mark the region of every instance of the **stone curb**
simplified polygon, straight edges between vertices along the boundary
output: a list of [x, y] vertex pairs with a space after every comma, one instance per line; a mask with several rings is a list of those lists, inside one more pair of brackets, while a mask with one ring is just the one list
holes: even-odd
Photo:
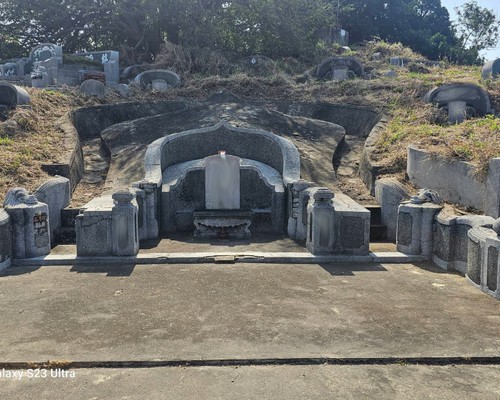
[[124, 264], [134, 264], [138, 265], [153, 264], [210, 264], [217, 263], [221, 264], [246, 263], [279, 264], [309, 264], [332, 263], [410, 263], [428, 261], [428, 257], [409, 255], [397, 252], [371, 253], [365, 256], [334, 255], [316, 256], [309, 253], [275, 253], [265, 252], [243, 253], [231, 253], [158, 253], [140, 254], [135, 257], [78, 257], [74, 255], [51, 255], [27, 259], [12, 260], [12, 267], [41, 266], [74, 265]]

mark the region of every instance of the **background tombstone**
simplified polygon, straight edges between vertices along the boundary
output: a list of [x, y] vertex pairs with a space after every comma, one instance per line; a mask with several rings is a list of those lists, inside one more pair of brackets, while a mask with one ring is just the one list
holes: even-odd
[[30, 103], [30, 96], [26, 90], [18, 86], [13, 85], [7, 82], [0, 82], [0, 105], [4, 105], [8, 108], [14, 108], [19, 105], [26, 105]]
[[60, 64], [62, 63], [63, 57], [63, 51], [62, 47], [51, 43], [46, 43], [37, 46], [33, 48], [30, 54], [30, 59], [33, 63], [47, 60], [51, 58], [56, 58]]
[[490, 99], [488, 94], [484, 89], [477, 85], [469, 83], [460, 83], [456, 84], [450, 84], [441, 86], [430, 91], [425, 95], [424, 100], [442, 107], [450, 109], [451, 104], [451, 114], [449, 111], [449, 122], [454, 123], [464, 113], [463, 108], [465, 102], [466, 111], [472, 110], [478, 116], [483, 116], [492, 112]]
[[497, 79], [500, 75], [500, 58], [486, 62], [482, 69], [482, 78], [485, 79]]
[[85, 95], [91, 97], [103, 98], [105, 96], [106, 90], [106, 89], [105, 85], [101, 82], [97, 80], [93, 79], [88, 79], [83, 82], [80, 86], [80, 91]]
[[137, 75], [134, 81], [138, 84], [144, 89], [148, 88], [148, 86], [152, 84], [153, 80], [163, 80], [173, 88], [180, 86], [181, 80], [179, 76], [175, 73], [171, 71], [167, 70], [148, 70]]
[[217, 155], [206, 158], [205, 177], [205, 206], [207, 210], [225, 210], [240, 209], [240, 158], [233, 156], [227, 155], [222, 151]]
[[350, 57], [333, 57], [325, 60], [317, 67], [316, 72], [316, 76], [318, 79], [325, 80], [332, 79], [334, 76], [334, 71], [346, 69], [354, 74], [355, 77], [361, 77], [364, 72], [363, 66], [360, 61]]

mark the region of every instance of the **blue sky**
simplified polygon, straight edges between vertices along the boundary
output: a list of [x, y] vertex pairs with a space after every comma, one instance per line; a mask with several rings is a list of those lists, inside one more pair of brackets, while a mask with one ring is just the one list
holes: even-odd
[[[468, 0], [441, 0], [442, 5], [448, 8], [452, 20], [455, 20], [456, 16], [454, 9], [455, 7], [460, 6]], [[500, 0], [478, 0], [478, 4], [482, 7], [494, 10], [499, 17], [500, 15]], [[495, 49], [485, 51], [483, 55], [485, 56], [487, 60], [491, 59], [500, 58], [500, 45]]]

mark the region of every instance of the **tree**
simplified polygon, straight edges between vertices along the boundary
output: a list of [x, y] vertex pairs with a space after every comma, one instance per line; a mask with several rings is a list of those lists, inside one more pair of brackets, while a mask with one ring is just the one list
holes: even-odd
[[482, 50], [495, 47], [499, 40], [500, 36], [500, 21], [493, 11], [479, 6], [475, 0], [471, 0], [460, 7], [456, 7], [456, 11], [458, 16], [458, 21], [455, 27], [460, 44], [463, 49], [478, 52]]

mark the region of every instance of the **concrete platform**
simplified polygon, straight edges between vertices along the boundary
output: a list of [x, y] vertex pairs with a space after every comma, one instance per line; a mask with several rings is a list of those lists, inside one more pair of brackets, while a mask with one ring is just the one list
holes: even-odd
[[2, 305], [2, 323], [0, 327], [0, 360], [4, 362], [57, 360], [90, 361], [207, 360], [324, 357], [495, 357], [500, 355], [500, 303], [467, 284], [463, 277], [441, 271], [428, 265], [362, 264], [281, 265], [276, 264], [196, 265], [116, 265], [27, 268], [11, 268], [0, 280], [0, 297]]
[[[138, 265], [133, 264], [88, 266], [15, 267], [0, 276], [2, 319], [0, 326], [0, 369], [16, 367], [21, 379], [0, 376], [0, 398], [25, 399], [55, 398], [96, 399], [318, 399], [500, 399], [500, 303], [468, 285], [460, 275], [447, 273], [426, 264], [324, 264], [288, 265], [256, 264]], [[47, 363], [53, 368], [69, 364], [74, 377], [46, 370], [47, 377], [29, 377], [27, 368], [35, 366], [32, 362]], [[473, 361], [484, 365], [468, 365]]]
[[440, 367], [399, 365], [395, 366], [310, 366], [169, 368], [143, 369], [88, 369], [75, 371], [75, 378], [16, 379], [1, 379], [0, 393], [4, 399], [23, 399], [27, 400], [50, 399], [168, 399], [197, 400], [201, 399], [278, 400], [311, 399], [340, 399], [344, 400], [401, 399], [458, 400], [464, 399], [497, 400], [500, 396], [498, 381], [500, 366], [450, 366]]

